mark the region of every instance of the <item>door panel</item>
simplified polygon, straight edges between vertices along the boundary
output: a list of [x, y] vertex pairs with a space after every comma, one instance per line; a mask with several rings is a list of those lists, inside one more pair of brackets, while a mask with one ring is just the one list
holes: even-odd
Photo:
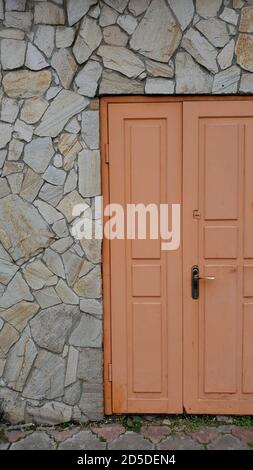
[[[118, 413], [136, 412], [175, 413], [182, 411], [182, 311], [181, 250], [173, 251], [161, 251], [161, 239], [152, 239], [152, 234], [147, 230], [147, 239], [135, 240], [114, 240], [110, 241], [111, 289], [112, 359], [112, 384], [113, 412]], [[131, 104], [109, 104], [109, 161], [110, 183], [110, 202], [120, 204], [126, 209], [127, 204], [156, 204], [181, 202], [182, 108], [181, 103], [163, 103]], [[137, 227], [130, 218], [128, 226], [136, 233]]]
[[[183, 194], [184, 232], [184, 405], [188, 413], [253, 413], [253, 371], [252, 367], [253, 351], [253, 304], [250, 298], [253, 294], [252, 282], [253, 236], [252, 182], [253, 174], [252, 139], [253, 111], [251, 102], [194, 102], [184, 103], [183, 134], [184, 161]], [[193, 300], [191, 296], [191, 269], [192, 265], [198, 265], [201, 277], [214, 277], [214, 280], [206, 279], [199, 280], [199, 300]]]

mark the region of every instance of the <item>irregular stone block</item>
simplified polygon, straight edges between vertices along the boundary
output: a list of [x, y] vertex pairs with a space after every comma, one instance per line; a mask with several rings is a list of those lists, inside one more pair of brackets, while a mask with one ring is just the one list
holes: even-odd
[[68, 336], [78, 318], [79, 312], [78, 307], [69, 305], [62, 304], [59, 306], [55, 306], [42, 310], [30, 323], [32, 336], [37, 344], [41, 347], [56, 353], [60, 353], [62, 352]]
[[144, 84], [139, 82], [135, 80], [130, 79], [121, 75], [117, 73], [104, 70], [102, 76], [102, 78], [99, 89], [99, 94], [104, 95], [111, 94], [113, 89], [115, 94], [144, 94]]
[[98, 55], [102, 56], [104, 67], [120, 72], [130, 78], [135, 78], [141, 74], [145, 69], [143, 62], [131, 51], [126, 48], [119, 46], [100, 46], [98, 50]]
[[34, 131], [36, 135], [43, 136], [47, 136], [56, 137], [60, 132], [71, 117], [80, 112], [88, 105], [89, 101], [83, 97], [71, 91], [67, 90], [62, 90], [54, 99], [47, 110], [43, 117], [41, 122], [38, 127]]
[[38, 72], [34, 72], [26, 70], [17, 70], [17, 71], [6, 74], [3, 79], [3, 84], [4, 90], [7, 95], [11, 97], [18, 98], [29, 98], [35, 96], [42, 96], [49, 87], [51, 80], [51, 72], [46, 70]]
[[26, 326], [29, 320], [34, 317], [34, 315], [39, 311], [39, 306], [35, 303], [28, 302], [22, 301], [15, 305], [1, 312], [0, 311], [0, 316], [17, 330], [20, 332], [22, 332]]
[[35, 172], [39, 173], [43, 173], [46, 169], [54, 153], [54, 151], [52, 143], [52, 139], [48, 137], [38, 138], [33, 140], [25, 146], [24, 155], [24, 160]]
[[180, 42], [182, 34], [180, 29], [168, 8], [164, 0], [152, 0], [150, 5], [143, 18], [134, 32], [130, 41], [130, 45], [132, 49], [139, 52], [145, 56], [155, 60], [167, 63], [177, 48]]
[[9, 387], [17, 391], [22, 391], [35, 359], [37, 355], [37, 350], [35, 345], [30, 336], [29, 329], [25, 330], [20, 339], [14, 346], [9, 353], [7, 359], [4, 374], [4, 378]]
[[58, 25], [63, 25], [65, 22], [65, 16], [64, 9], [50, 2], [38, 2], [35, 4], [34, 15], [34, 22], [35, 24]]
[[177, 52], [175, 63], [176, 67], [176, 93], [181, 94], [193, 94], [210, 93], [212, 89], [213, 79], [212, 75], [203, 69], [194, 61], [190, 55], [185, 52]]
[[33, 44], [29, 43], [28, 44], [25, 64], [27, 68], [37, 71], [49, 66], [48, 62], [47, 62], [42, 54]]
[[50, 400], [64, 395], [64, 382], [65, 364], [65, 360], [58, 355], [57, 355], [45, 350], [40, 350], [34, 364], [33, 369], [29, 377], [23, 392], [23, 396], [29, 398], [39, 400], [44, 399], [48, 399]]

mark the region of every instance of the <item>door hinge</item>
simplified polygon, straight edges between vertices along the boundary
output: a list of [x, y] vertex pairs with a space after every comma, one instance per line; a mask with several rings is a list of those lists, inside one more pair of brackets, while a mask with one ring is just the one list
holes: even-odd
[[196, 219], [200, 219], [201, 218], [201, 214], [199, 210], [193, 210], [193, 218]]
[[109, 163], [109, 143], [106, 143], [105, 146], [105, 162], [108, 163]]
[[108, 381], [111, 382], [112, 382], [112, 365], [110, 362], [108, 365]]

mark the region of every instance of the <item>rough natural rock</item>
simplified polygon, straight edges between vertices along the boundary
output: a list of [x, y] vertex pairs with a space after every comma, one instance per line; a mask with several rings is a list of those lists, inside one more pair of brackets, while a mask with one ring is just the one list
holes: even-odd
[[93, 61], [89, 61], [81, 70], [75, 78], [75, 82], [77, 86], [77, 90], [79, 94], [90, 97], [94, 97], [98, 86], [98, 82], [102, 73], [102, 66], [97, 62]]
[[79, 153], [78, 159], [79, 173], [79, 191], [82, 196], [87, 197], [95, 196], [101, 194], [100, 177], [100, 155], [99, 151], [93, 150], [84, 150]]
[[175, 63], [176, 67], [176, 93], [181, 94], [187, 93], [188, 94], [206, 93], [210, 93], [212, 89], [213, 77], [204, 70], [198, 65], [188, 53], [184, 52], [179, 52], [176, 57]]
[[62, 212], [65, 216], [68, 222], [71, 222], [74, 218], [72, 211], [75, 205], [78, 204], [83, 204], [84, 202], [83, 198], [79, 195], [77, 191], [72, 191], [72, 192], [66, 195], [62, 200], [57, 207], [58, 210]]
[[2, 148], [6, 146], [6, 145], [11, 139], [13, 129], [11, 125], [10, 124], [2, 123], [0, 121], [0, 148]]
[[4, 358], [5, 357], [9, 350], [15, 342], [17, 342], [19, 335], [18, 331], [13, 327], [7, 323], [6, 322], [0, 332], [0, 358]]
[[84, 109], [88, 104], [88, 100], [73, 92], [68, 90], [62, 90], [54, 99], [45, 113], [40, 124], [34, 131], [36, 135], [43, 136], [49, 136], [54, 137], [58, 135], [65, 125], [70, 118]]
[[164, 0], [152, 0], [152, 1], [142, 20], [134, 32], [130, 41], [131, 48], [145, 56], [155, 60], [167, 63], [179, 45], [182, 35], [180, 29], [171, 13], [170, 12]]
[[41, 199], [47, 202], [53, 206], [56, 206], [62, 198], [63, 194], [62, 186], [58, 186], [47, 183], [45, 183], [41, 189], [39, 195], [40, 199]]
[[253, 38], [251, 35], [245, 34], [240, 34], [236, 44], [235, 52], [236, 54], [237, 64], [238, 64], [244, 69], [248, 71], [253, 72]]
[[78, 308], [72, 305], [61, 304], [60, 306], [54, 306], [43, 310], [36, 315], [30, 323], [32, 335], [37, 344], [41, 347], [56, 353], [62, 352], [66, 341], [66, 339], [78, 318]]
[[14, 39], [1, 39], [1, 62], [3, 70], [9, 70], [18, 68], [23, 66], [25, 61], [26, 46], [26, 42]]
[[7, 97], [2, 98], [1, 116], [1, 120], [9, 123], [13, 123], [15, 120], [18, 114], [19, 110], [18, 101]]
[[115, 24], [118, 17], [118, 15], [117, 11], [106, 5], [103, 5], [103, 6], [100, 13], [99, 21], [99, 25], [103, 27], [104, 27]]
[[12, 424], [16, 424], [24, 422], [25, 416], [25, 409], [26, 403], [18, 393], [6, 387], [0, 387], [0, 397], [3, 409], [4, 409], [4, 416], [7, 421]]
[[112, 90], [115, 90], [115, 94], [143, 94], [144, 90], [144, 84], [139, 82], [135, 80], [130, 79], [119, 74], [115, 72], [103, 71], [102, 78], [99, 89], [99, 95], [110, 95], [112, 92]]
[[5, 13], [5, 17], [4, 24], [5, 26], [20, 29], [29, 32], [31, 28], [33, 16], [31, 12], [10, 11]]
[[29, 320], [31, 320], [38, 311], [40, 307], [36, 303], [32, 302], [22, 301], [15, 305], [1, 312], [0, 313], [1, 318], [8, 322], [8, 323], [14, 327], [17, 331], [22, 332], [26, 326]]
[[102, 33], [100, 28], [97, 24], [95, 20], [85, 17], [82, 22], [78, 35], [73, 48], [73, 53], [78, 63], [81, 64], [88, 60], [92, 53], [99, 45], [102, 39]]
[[90, 149], [98, 149], [99, 147], [99, 115], [98, 111], [86, 111], [82, 113], [82, 136], [85, 142]]
[[17, 139], [12, 139], [9, 144], [8, 153], [8, 160], [13, 160], [15, 161], [19, 159], [22, 153], [24, 146], [24, 142], [21, 141]]
[[35, 97], [25, 100], [24, 104], [22, 107], [20, 116], [23, 121], [29, 124], [33, 124], [39, 121], [46, 110], [48, 106], [48, 102], [44, 99], [40, 97], [36, 96]]
[[101, 295], [101, 280], [100, 278], [101, 274], [101, 270], [99, 266], [98, 266], [94, 268], [90, 271], [90, 272], [77, 281], [78, 282], [74, 285], [74, 289], [77, 294], [81, 297], [94, 298], [99, 298]]
[[18, 173], [16, 174], [12, 174], [8, 176], [7, 177], [9, 185], [13, 194], [19, 194], [20, 192], [21, 187], [23, 179], [23, 177], [24, 177], [22, 173]]
[[117, 20], [118, 25], [125, 31], [130, 35], [133, 34], [133, 33], [136, 28], [138, 24], [138, 21], [133, 16], [128, 14], [123, 14], [125, 15], [120, 15]]
[[69, 342], [72, 346], [81, 347], [100, 348], [101, 347], [102, 333], [102, 324], [100, 320], [90, 315], [83, 313], [80, 322], [74, 330], [70, 337]]
[[70, 345], [69, 350], [67, 363], [67, 367], [65, 381], [65, 386], [68, 386], [72, 384], [76, 381], [77, 374], [77, 370], [79, 355], [79, 353], [77, 349], [71, 346]]
[[216, 94], [225, 93], [229, 94], [230, 93], [236, 93], [238, 88], [238, 84], [240, 79], [240, 68], [235, 65], [234, 65], [229, 68], [215, 75], [213, 85], [212, 92]]
[[241, 10], [241, 19], [239, 29], [241, 32], [252, 33], [253, 31], [253, 6], [244, 6], [246, 7]]
[[102, 361], [102, 353], [100, 349], [94, 348], [86, 348], [80, 352], [80, 356], [77, 373], [77, 377], [83, 380], [87, 383], [93, 384], [98, 383], [96, 384], [102, 383], [102, 371], [101, 367]]
[[78, 381], [73, 384], [72, 384], [65, 389], [65, 393], [64, 396], [63, 401], [69, 405], [75, 405], [79, 402], [81, 394], [81, 385], [80, 381]]
[[218, 55], [217, 58], [219, 64], [222, 70], [223, 70], [231, 66], [232, 64], [234, 53], [235, 46], [235, 42], [232, 38], [229, 42], [222, 50]]
[[67, 5], [67, 9], [68, 21], [70, 25], [71, 26], [79, 21], [88, 11], [91, 6], [97, 3], [97, 1], [95, 0], [68, 0]]
[[[45, 424], [54, 425], [68, 422], [71, 420], [72, 412], [72, 408], [64, 403], [55, 401], [50, 401], [39, 407], [28, 406], [27, 409], [28, 416], [36, 423], [41, 424]], [[39, 449], [46, 449], [50, 450], [54, 449], [55, 445], [48, 437], [47, 435], [42, 437], [46, 438], [44, 442], [38, 435]], [[36, 450], [36, 446], [33, 442], [29, 442], [29, 448]], [[24, 447], [27, 449], [28, 448], [27, 439]], [[42, 440], [42, 446], [40, 444]]]
[[80, 307], [81, 311], [97, 317], [100, 318], [102, 317], [102, 305], [101, 301], [94, 299], [81, 299], [80, 303]]
[[220, 16], [220, 18], [229, 23], [236, 26], [238, 22], [239, 16], [237, 12], [230, 8], [225, 7]]
[[0, 308], [6, 308], [6, 309], [23, 300], [32, 301], [33, 297], [28, 287], [28, 286], [19, 272], [17, 272], [12, 279], [8, 285], [5, 291], [0, 299]]
[[124, 13], [123, 12], [127, 6], [128, 0], [105, 0], [105, 3], [113, 8], [120, 13]]
[[66, 194], [72, 191], [76, 188], [77, 184], [78, 175], [74, 169], [70, 170], [69, 174], [66, 180], [64, 187], [64, 194]]
[[196, 28], [216, 47], [223, 47], [228, 43], [229, 39], [229, 35], [227, 30], [226, 23], [225, 23], [219, 19], [215, 18], [211, 18], [209, 19], [205, 19], [201, 20], [196, 24]]
[[135, 16], [138, 16], [146, 11], [149, 5], [151, 0], [130, 0], [128, 6], [129, 11]]
[[19, 30], [11, 28], [5, 28], [0, 31], [0, 38], [17, 39], [22, 40], [25, 38], [25, 34], [24, 31]]
[[[10, 189], [8, 185], [7, 180], [2, 178], [0, 181], [0, 198], [2, 198], [8, 195], [9, 193], [10, 195]], [[1, 278], [1, 273], [0, 275], [0, 280]], [[4, 272], [3, 275], [5, 274]]]
[[214, 17], [218, 12], [222, 4], [222, 0], [196, 0], [196, 7], [197, 13], [201, 16], [205, 18]]
[[24, 160], [32, 169], [38, 173], [43, 173], [46, 169], [54, 153], [54, 151], [52, 143], [52, 139], [49, 137], [44, 137], [35, 139], [31, 142], [25, 146], [24, 155]]
[[14, 126], [15, 136], [16, 137], [27, 142], [29, 142], [32, 140], [33, 132], [33, 128], [32, 126], [27, 124], [21, 120], [19, 119], [17, 119]]
[[65, 278], [65, 275], [63, 263], [60, 256], [50, 248], [46, 248], [43, 259], [50, 270], [55, 274], [60, 277]]
[[168, 0], [168, 3], [178, 20], [183, 31], [184, 31], [191, 22], [194, 14], [194, 7], [193, 0]]
[[201, 36], [199, 32], [191, 28], [185, 34], [182, 41], [182, 46], [198, 63], [214, 73], [218, 72], [217, 62], [216, 64], [217, 50], [202, 36]]
[[76, 281], [77, 281], [81, 274], [83, 269], [87, 266], [87, 271], [88, 271], [93, 267], [83, 258], [81, 258], [74, 253], [70, 252], [72, 251], [67, 251], [62, 256], [66, 273], [66, 276], [67, 282], [69, 286], [73, 286]]
[[54, 47], [54, 43], [55, 31], [54, 27], [49, 25], [39, 25], [35, 34], [34, 41], [34, 43], [48, 58], [51, 57]]
[[8, 161], [6, 161], [3, 168], [2, 173], [2, 177], [7, 176], [11, 174], [23, 172], [24, 167], [24, 163]]
[[29, 377], [23, 392], [23, 395], [28, 398], [36, 399], [37, 400], [46, 398], [49, 399], [53, 399], [62, 396], [64, 392], [64, 381], [65, 361], [60, 356], [45, 350], [40, 350], [36, 359], [32, 372]]
[[3, 80], [3, 85], [5, 93], [9, 96], [15, 98], [29, 98], [35, 96], [42, 96], [49, 87], [51, 82], [51, 72], [47, 70], [37, 72], [33, 72], [28, 70], [19, 70], [5, 74]]
[[53, 234], [45, 222], [40, 215], [37, 209], [27, 202], [22, 200], [18, 195], [10, 195], [0, 200], [0, 214], [1, 222], [0, 239], [4, 246], [9, 252], [14, 260], [28, 259], [39, 250], [48, 246], [53, 235]]
[[30, 336], [29, 329], [26, 329], [22, 335], [17, 343], [13, 346], [8, 355], [5, 368], [4, 374], [4, 378], [8, 386], [14, 390], [18, 391], [22, 391], [35, 359], [37, 355], [37, 349], [33, 341]]
[[61, 169], [59, 169], [51, 165], [50, 165], [45, 172], [43, 176], [43, 179], [47, 181], [49, 183], [51, 183], [55, 185], [63, 185], [66, 177], [66, 172]]
[[65, 16], [64, 9], [61, 7], [54, 4], [50, 2], [36, 2], [35, 6], [34, 15], [34, 22], [35, 24], [58, 25], [63, 25], [65, 22]]
[[32, 169], [28, 168], [26, 173], [25, 174], [22, 185], [20, 194], [22, 198], [29, 202], [33, 201], [37, 195], [43, 183], [43, 180], [40, 175], [33, 171]]
[[146, 63], [145, 61], [147, 71], [151, 76], [156, 77], [172, 78], [174, 75], [174, 66], [172, 62], [169, 62], [169, 64], [165, 64], [161, 63], [151, 60], [146, 60]]
[[77, 295], [70, 289], [66, 283], [66, 282], [61, 279], [60, 279], [55, 289], [62, 302], [66, 304], [75, 305], [79, 304], [79, 299]]
[[64, 48], [72, 46], [75, 36], [75, 29], [71, 27], [59, 26], [56, 30], [56, 47], [59, 48]]
[[54, 53], [51, 62], [52, 67], [56, 70], [63, 86], [66, 89], [70, 88], [73, 78], [77, 70], [78, 66], [71, 52], [67, 49], [60, 49]]
[[242, 75], [240, 85], [240, 91], [244, 93], [253, 93], [253, 75], [250, 73], [246, 73]]
[[173, 94], [175, 85], [173, 80], [170, 80], [162, 78], [148, 78], [146, 82], [145, 91], [145, 93], [150, 94]]
[[128, 38], [127, 34], [122, 31], [117, 25], [111, 25], [113, 26], [108, 26], [103, 29], [103, 37], [105, 42], [110, 45], [121, 46], [126, 46], [127, 42], [128, 42]]
[[46, 60], [43, 55], [37, 48], [37, 47], [30, 43], [29, 42], [27, 48], [25, 66], [30, 69], [35, 71], [43, 69], [49, 66], [48, 62]]
[[57, 305], [61, 303], [61, 301], [54, 288], [52, 287], [46, 287], [42, 289], [34, 292], [34, 295], [41, 308], [43, 309]]
[[118, 46], [101, 46], [98, 50], [98, 54], [102, 56], [104, 66], [109, 69], [118, 71], [130, 78], [135, 78], [141, 74], [145, 69], [143, 62], [132, 52], [126, 48]]

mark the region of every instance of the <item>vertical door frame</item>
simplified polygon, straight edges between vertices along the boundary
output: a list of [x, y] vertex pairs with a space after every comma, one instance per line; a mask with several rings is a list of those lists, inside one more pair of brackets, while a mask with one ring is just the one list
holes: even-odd
[[[102, 192], [104, 207], [110, 202], [109, 185], [109, 165], [107, 161], [108, 155], [108, 105], [111, 103], [152, 103], [156, 102], [159, 103], [164, 102], [168, 103], [175, 102], [200, 101], [253, 101], [253, 96], [249, 96], [229, 95], [230, 96], [217, 95], [199, 96], [201, 95], [183, 96], [147, 96], [132, 95], [128, 96], [108, 96], [100, 98], [100, 143], [101, 165], [101, 180]], [[112, 405], [112, 384], [110, 374], [112, 357], [111, 344], [112, 337], [111, 330], [111, 313], [110, 306], [111, 292], [110, 277], [111, 273], [110, 262], [110, 241], [103, 238], [102, 245], [102, 291], [103, 313], [103, 361], [104, 389], [104, 411], [105, 415], [109, 415], [113, 414]], [[184, 264], [184, 251], [185, 247], [183, 226], [184, 228], [184, 217], [181, 231], [182, 235], [181, 239], [183, 244], [182, 256]], [[182, 297], [183, 319], [183, 324], [185, 315], [184, 306], [184, 302]], [[184, 210], [184, 200], [182, 197], [182, 204]], [[182, 175], [182, 191], [183, 189], [183, 173]], [[183, 283], [183, 298], [184, 296], [184, 281]]]

